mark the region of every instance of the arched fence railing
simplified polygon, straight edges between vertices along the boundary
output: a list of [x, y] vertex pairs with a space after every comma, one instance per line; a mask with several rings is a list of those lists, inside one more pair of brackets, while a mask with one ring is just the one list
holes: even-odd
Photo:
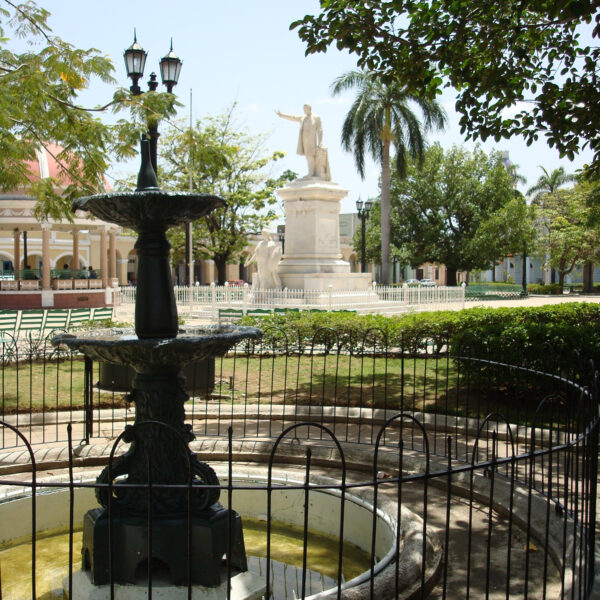
[[[593, 591], [598, 460], [598, 381], [592, 364], [580, 355], [545, 347], [533, 353], [507, 341], [503, 348], [467, 336], [458, 341], [438, 337], [389, 343], [384, 333], [375, 329], [357, 338], [325, 328], [311, 335], [291, 339], [281, 330], [266, 331], [260, 344], [242, 344], [226, 356], [188, 371], [188, 418], [198, 439], [191, 446], [201, 460], [216, 463], [222, 505], [240, 511], [244, 520], [261, 530], [260, 542], [248, 549], [251, 567], [272, 597], [307, 597], [321, 592], [334, 597], [424, 597], [432, 588], [440, 598], [587, 598]], [[94, 470], [109, 463], [127, 449], [119, 435], [134, 419], [126, 401], [127, 373], [115, 373], [44, 341], [36, 345], [14, 345], [1, 356], [2, 415], [0, 469], [1, 513], [33, 494], [19, 520], [0, 514], [0, 542], [28, 536], [29, 567], [17, 569], [28, 587], [21, 597], [42, 597], [45, 592], [35, 588], [46, 551], [44, 529], [49, 529], [49, 514], [62, 513], [59, 525], [66, 528], [66, 556], [63, 567], [68, 592], [79, 587], [76, 532], [89, 490], [112, 497], [115, 487], [128, 488], [124, 480], [97, 482]], [[276, 539], [281, 522], [289, 523], [298, 551], [288, 564]], [[325, 553], [326, 573], [311, 557], [315, 540], [334, 537]], [[6, 591], [11, 587], [10, 549], [0, 549], [1, 584]], [[167, 485], [154, 481], [143, 493], [150, 499]], [[153, 588], [153, 568], [146, 568], [141, 585]], [[361, 548], [355, 570], [347, 566], [354, 546]], [[179, 494], [193, 494], [188, 483], [174, 487]], [[225, 580], [235, 575], [231, 561], [226, 561]]]

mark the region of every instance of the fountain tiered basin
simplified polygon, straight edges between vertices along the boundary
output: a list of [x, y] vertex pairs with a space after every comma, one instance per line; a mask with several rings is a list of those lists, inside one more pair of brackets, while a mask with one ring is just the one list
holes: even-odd
[[[173, 586], [195, 585], [215, 588], [221, 585], [222, 561], [226, 560], [232, 572], [248, 572], [240, 515], [219, 505], [219, 480], [211, 466], [199, 460], [188, 447], [194, 436], [185, 420], [184, 402], [188, 399], [181, 370], [189, 362], [220, 355], [245, 339], [259, 337], [262, 333], [256, 328], [231, 327], [206, 330], [199, 335], [179, 334], [166, 229], [205, 216], [225, 202], [213, 195], [161, 191], [150, 162], [148, 140], [142, 140], [142, 161], [136, 191], [95, 195], [75, 200], [72, 209], [89, 211], [96, 217], [135, 230], [139, 235], [135, 247], [138, 257], [135, 329], [131, 331], [103, 331], [74, 336], [67, 334], [57, 336], [52, 342], [80, 351], [89, 358], [132, 367], [135, 373], [129, 399], [136, 408], [135, 424], [127, 427], [115, 442], [109, 463], [99, 476], [96, 497], [100, 506], [87, 512], [83, 522], [82, 566], [92, 586], [135, 584], [139, 564], [158, 565], [164, 568]], [[129, 444], [129, 451], [114, 459], [115, 449], [121, 441]], [[145, 590], [139, 589], [139, 597], [144, 597]]]

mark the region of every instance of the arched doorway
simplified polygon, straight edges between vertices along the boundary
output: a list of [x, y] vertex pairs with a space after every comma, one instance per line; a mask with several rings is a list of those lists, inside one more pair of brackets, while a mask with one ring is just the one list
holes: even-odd
[[14, 278], [14, 266], [12, 256], [8, 255], [9, 254], [0, 253], [0, 278], [6, 278], [10, 279]]

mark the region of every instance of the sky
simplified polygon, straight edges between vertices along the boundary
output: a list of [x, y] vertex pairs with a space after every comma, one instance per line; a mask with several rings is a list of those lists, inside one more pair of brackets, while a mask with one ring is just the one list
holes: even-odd
[[[303, 104], [309, 103], [323, 122], [324, 144], [328, 147], [332, 179], [349, 192], [341, 204], [341, 212], [355, 212], [356, 199], [377, 196], [379, 169], [371, 160], [367, 164], [364, 181], [357, 173], [352, 155], [342, 149], [340, 137], [343, 120], [354, 96], [354, 91], [335, 98], [330, 93], [331, 83], [337, 76], [356, 67], [356, 58], [331, 47], [326, 54], [305, 56], [305, 47], [295, 31], [289, 31], [289, 23], [307, 14], [315, 14], [319, 8], [318, 0], [170, 0], [166, 2], [131, 0], [107, 0], [93, 4], [80, 0], [37, 0], [52, 14], [48, 22], [56, 35], [80, 48], [96, 48], [111, 58], [115, 67], [114, 76], [120, 86], [129, 87], [122, 55], [133, 40], [133, 31], [136, 27], [138, 43], [148, 52], [144, 82], [153, 70], [159, 73], [158, 60], [168, 52], [171, 37], [174, 52], [184, 61], [179, 82], [174, 90], [183, 106], [178, 110], [181, 119], [190, 120], [190, 90], [192, 90], [192, 120], [223, 113], [236, 101], [239, 120], [253, 134], [266, 133], [266, 150], [286, 152], [286, 156], [276, 164], [271, 174], [275, 176], [288, 168], [302, 176], [306, 173], [306, 159], [296, 154], [298, 124], [278, 118], [274, 110], [301, 116]], [[480, 145], [487, 151], [496, 150], [508, 151], [511, 160], [527, 180], [521, 191], [535, 184], [541, 173], [540, 164], [550, 171], [562, 165], [570, 174], [591, 160], [593, 154], [586, 150], [572, 162], [562, 158], [542, 140], [528, 147], [521, 138], [516, 137], [496, 144], [492, 140]], [[445, 149], [455, 144], [473, 148], [474, 142], [465, 142], [459, 131], [452, 90], [447, 90], [440, 99], [448, 115], [449, 126], [442, 132], [428, 135], [429, 143], [439, 141]], [[86, 106], [103, 104], [112, 96], [113, 88], [95, 80], [82, 98]], [[135, 165], [114, 165], [113, 175], [121, 176], [136, 171]]]

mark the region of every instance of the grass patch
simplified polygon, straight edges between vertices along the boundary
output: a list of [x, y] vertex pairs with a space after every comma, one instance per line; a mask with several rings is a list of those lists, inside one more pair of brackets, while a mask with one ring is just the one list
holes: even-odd
[[[198, 404], [206, 401], [237, 405], [269, 405], [386, 409], [394, 411], [423, 412], [481, 418], [495, 412], [516, 423], [529, 422], [540, 399], [551, 392], [542, 390], [543, 380], [526, 379], [523, 374], [511, 377], [511, 372], [476, 370], [443, 356], [424, 358], [374, 355], [324, 354], [311, 356], [294, 354], [287, 356], [231, 356], [215, 361], [215, 386], [212, 394], [208, 396], [200, 390], [190, 393]], [[56, 360], [36, 361], [7, 365], [0, 369], [0, 392], [2, 400], [2, 415], [82, 409], [84, 405], [84, 361], [80, 356]], [[94, 388], [93, 408], [121, 408], [126, 406], [124, 393], [100, 393]]]
[[[84, 357], [75, 356], [50, 360], [37, 360], [14, 363], [0, 367], [0, 397], [2, 401], [1, 409], [3, 415], [21, 413], [52, 412], [71, 409], [75, 410], [84, 408]], [[94, 408], [126, 406], [122, 395], [109, 396], [105, 394], [100, 396], [94, 393]]]

